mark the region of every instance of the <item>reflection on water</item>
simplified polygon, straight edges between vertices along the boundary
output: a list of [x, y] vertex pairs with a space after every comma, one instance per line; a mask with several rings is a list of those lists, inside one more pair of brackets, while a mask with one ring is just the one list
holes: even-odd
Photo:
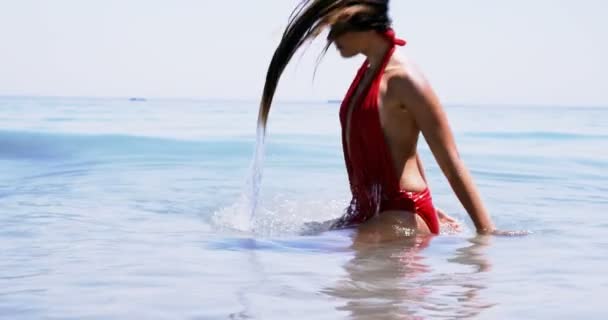
[[[243, 287], [236, 290], [236, 294], [240, 310], [239, 312], [231, 313], [229, 316], [230, 319], [253, 319], [251, 302], [247, 296], [247, 293], [251, 291], [264, 282], [266, 273], [264, 267], [260, 262], [257, 256], [256, 250], [249, 250], [247, 253], [247, 261], [252, 276], [254, 280]], [[251, 238], [247, 239], [244, 239], [246, 247], [254, 248], [258, 247], [255, 239]]]
[[337, 309], [348, 312], [352, 319], [403, 319], [468, 318], [477, 316], [484, 310], [495, 305], [483, 297], [487, 274], [491, 265], [484, 253], [485, 248], [491, 239], [487, 237], [478, 237], [467, 240], [445, 260], [445, 268], [435, 263], [431, 264], [425, 261], [431, 257], [425, 252], [433, 237], [416, 236], [390, 242], [365, 245], [354, 245], [355, 256], [344, 267], [348, 277], [321, 292], [345, 302]]

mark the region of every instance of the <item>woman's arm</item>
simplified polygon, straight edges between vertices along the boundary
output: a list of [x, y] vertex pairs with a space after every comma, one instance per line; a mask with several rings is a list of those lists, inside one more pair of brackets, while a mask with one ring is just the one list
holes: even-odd
[[418, 126], [426, 140], [439, 166], [449, 182], [456, 195], [475, 224], [478, 233], [490, 233], [494, 231], [494, 226], [469, 172], [465, 166], [458, 153], [452, 133], [445, 113], [438, 99], [429, 84], [422, 77], [410, 75], [404, 70], [391, 75], [388, 84], [388, 90], [394, 93], [402, 104], [412, 113]]

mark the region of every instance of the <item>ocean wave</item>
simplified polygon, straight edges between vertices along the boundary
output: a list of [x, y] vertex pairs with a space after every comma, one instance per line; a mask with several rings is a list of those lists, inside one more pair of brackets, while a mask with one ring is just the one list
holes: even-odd
[[[203, 158], [230, 159], [251, 159], [255, 145], [254, 137], [213, 137], [196, 140], [190, 140], [119, 134], [100, 134], [58, 133], [23, 131], [0, 131], [0, 159], [55, 160], [59, 160], [80, 157], [97, 159], [102, 158], [125, 157], [166, 157], [187, 158], [195, 160]], [[305, 139], [294, 143], [293, 137], [276, 135], [268, 144], [266, 148], [270, 158], [277, 155], [290, 157], [295, 159], [299, 156], [325, 156], [341, 151], [332, 145], [327, 145], [324, 139]]]
[[67, 158], [82, 155], [118, 156], [123, 155], [185, 155], [192, 156], [208, 154], [212, 153], [219, 156], [250, 156], [252, 148], [252, 140], [242, 139], [212, 139], [201, 141], [193, 141], [151, 137], [112, 134], [100, 135], [53, 133], [15, 131], [0, 131], [0, 159], [38, 159], [42, 160]]

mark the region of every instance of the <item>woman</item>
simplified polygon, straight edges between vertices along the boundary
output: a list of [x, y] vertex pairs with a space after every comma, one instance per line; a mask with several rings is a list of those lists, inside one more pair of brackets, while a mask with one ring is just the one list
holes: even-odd
[[403, 228], [425, 234], [439, 234], [439, 218], [433, 205], [417, 150], [418, 136], [422, 133], [440, 167], [458, 198], [474, 222], [477, 232], [481, 234], [493, 233], [495, 229], [470, 175], [459, 155], [444, 111], [431, 87], [421, 74], [407, 61], [393, 55], [397, 46], [405, 45], [405, 41], [398, 39], [391, 28], [391, 21], [388, 15], [388, 0], [305, 0], [295, 9], [269, 66], [260, 108], [259, 125], [264, 129], [272, 101], [281, 74], [295, 52], [308, 40], [315, 38], [328, 26], [329, 30], [327, 48], [333, 43], [342, 56], [346, 58], [362, 54], [367, 58], [359, 70], [341, 106], [340, 115], [344, 155], [353, 197], [345, 215], [334, 224], [335, 228], [357, 226], [361, 229], [388, 230]]

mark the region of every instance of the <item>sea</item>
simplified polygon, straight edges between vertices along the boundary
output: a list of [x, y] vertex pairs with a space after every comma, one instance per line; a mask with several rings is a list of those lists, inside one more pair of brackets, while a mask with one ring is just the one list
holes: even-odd
[[[495, 223], [500, 230], [526, 231], [527, 236], [478, 236], [468, 215], [458, 201], [422, 138], [419, 145], [435, 204], [461, 223], [462, 231], [446, 230], [432, 238], [405, 237], [394, 241], [356, 245], [356, 230], [309, 229], [342, 215], [350, 197], [340, 138], [337, 102], [329, 101], [277, 101], [273, 107], [264, 144], [260, 146], [256, 132], [258, 101], [149, 98], [112, 98], [0, 96], [0, 319], [553, 319], [606, 319], [608, 287], [608, 106], [445, 105], [461, 156], [469, 170]], [[257, 166], [254, 160], [255, 149], [264, 151]]]

